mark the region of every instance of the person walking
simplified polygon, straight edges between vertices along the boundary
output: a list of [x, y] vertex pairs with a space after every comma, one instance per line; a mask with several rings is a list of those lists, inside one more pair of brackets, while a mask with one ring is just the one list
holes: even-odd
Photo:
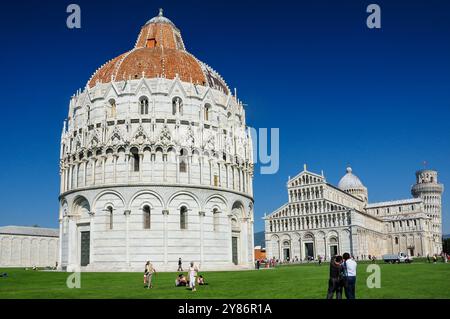
[[144, 273], [145, 277], [145, 281], [147, 285], [148, 286], [144, 286], [144, 288], [153, 288], [152, 282], [153, 274], [156, 272], [153, 266], [148, 260], [145, 266], [145, 271]]
[[177, 271], [181, 271], [182, 272], [183, 271], [182, 264], [182, 260], [183, 259], [179, 258], [178, 263], [178, 267]]
[[198, 267], [193, 263], [195, 262], [191, 262], [188, 270], [189, 282], [189, 286], [193, 292], [196, 291], [195, 285], [196, 283], [196, 279], [198, 271]]
[[350, 258], [350, 257], [349, 253], [344, 253], [343, 256], [343, 262], [342, 266], [343, 270], [344, 288], [346, 298], [349, 299], [355, 299], [356, 279], [356, 274], [357, 262]]
[[328, 286], [327, 299], [333, 299], [333, 296], [335, 292], [336, 294], [336, 299], [342, 299], [342, 291], [343, 287], [342, 274], [342, 256], [337, 255], [339, 256], [332, 257], [330, 262], [330, 266], [329, 279]]

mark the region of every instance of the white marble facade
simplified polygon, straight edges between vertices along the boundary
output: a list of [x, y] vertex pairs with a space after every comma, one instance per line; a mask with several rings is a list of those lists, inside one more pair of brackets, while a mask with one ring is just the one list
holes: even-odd
[[416, 172], [416, 183], [412, 189], [412, 199], [374, 203], [368, 203], [368, 190], [349, 167], [337, 187], [328, 183], [324, 175], [307, 171], [306, 166], [302, 172], [287, 182], [289, 202], [269, 215], [265, 216], [265, 238], [268, 257], [282, 260], [305, 259], [311, 257], [315, 259], [319, 256], [329, 260], [330, 256], [347, 252], [359, 259], [366, 259], [372, 256], [380, 259], [383, 254], [404, 252], [413, 256], [423, 256], [442, 253], [442, 212], [441, 197], [444, 185], [438, 183], [436, 170], [423, 170]]
[[0, 267], [55, 267], [59, 253], [59, 233], [57, 229], [53, 229], [34, 227], [10, 226], [4, 226], [0, 228]]
[[[253, 262], [253, 176], [252, 145], [246, 126], [244, 105], [232, 94], [221, 77], [205, 64], [197, 61], [213, 80], [200, 84], [183, 81], [178, 75], [171, 78], [161, 75], [154, 78], [143, 72], [138, 77], [126, 80], [114, 79], [104, 82], [98, 81], [75, 94], [70, 101], [68, 119], [65, 123], [61, 139], [60, 250], [60, 268], [70, 271], [79, 269], [89, 271], [142, 271], [145, 261], [150, 260], [158, 270], [176, 271], [178, 258], [182, 258], [186, 267], [190, 260], [200, 264], [202, 269], [239, 269], [251, 267]], [[149, 22], [175, 27], [167, 18], [154, 18]], [[143, 55], [141, 64], [149, 63]]]

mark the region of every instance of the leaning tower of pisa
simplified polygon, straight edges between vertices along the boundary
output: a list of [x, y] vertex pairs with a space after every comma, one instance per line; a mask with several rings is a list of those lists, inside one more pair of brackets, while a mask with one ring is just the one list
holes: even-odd
[[432, 232], [433, 240], [433, 247], [430, 248], [433, 253], [440, 253], [442, 250], [442, 201], [441, 199], [444, 189], [443, 185], [438, 183], [438, 175], [437, 171], [425, 169], [427, 170], [420, 170], [416, 172], [416, 183], [412, 188], [411, 194], [415, 197], [420, 197], [423, 201], [426, 214], [431, 218], [431, 224], [430, 231]]

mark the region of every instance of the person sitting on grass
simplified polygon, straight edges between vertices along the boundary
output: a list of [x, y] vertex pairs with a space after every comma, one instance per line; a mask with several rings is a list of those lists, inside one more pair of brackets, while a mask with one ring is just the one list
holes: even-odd
[[201, 274], [198, 278], [198, 285], [207, 285], [207, 283], [205, 281], [203, 276]]
[[177, 287], [183, 286], [187, 286], [188, 284], [188, 282], [186, 278], [183, 274], [179, 274], [178, 277], [177, 277], [175, 282]]

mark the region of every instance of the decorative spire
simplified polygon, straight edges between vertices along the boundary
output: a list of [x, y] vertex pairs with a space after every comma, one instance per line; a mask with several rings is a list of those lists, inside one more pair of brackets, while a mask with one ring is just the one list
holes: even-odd
[[158, 16], [161, 17], [163, 17], [163, 8], [159, 8], [159, 12]]

